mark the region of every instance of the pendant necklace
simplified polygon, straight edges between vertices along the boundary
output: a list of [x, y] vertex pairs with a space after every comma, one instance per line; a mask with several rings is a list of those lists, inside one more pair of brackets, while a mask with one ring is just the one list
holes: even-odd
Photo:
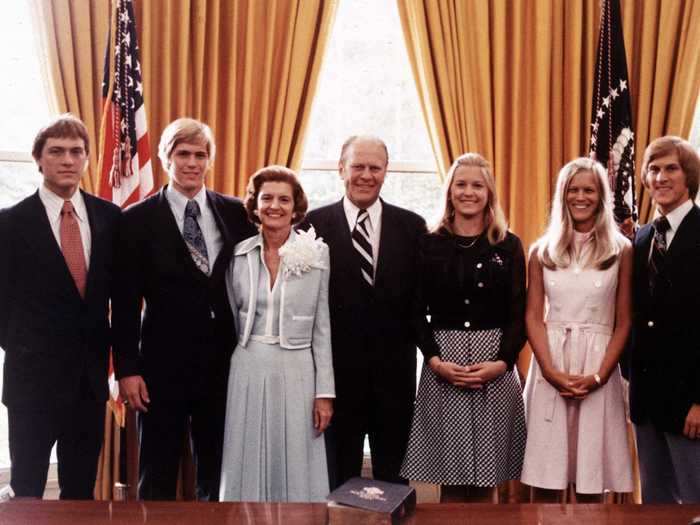
[[458, 246], [465, 249], [468, 249], [474, 246], [481, 236], [483, 232], [481, 233], [475, 237], [474, 237], [472, 241], [468, 243], [464, 243], [460, 242], [459, 237], [458, 235], [457, 244]]

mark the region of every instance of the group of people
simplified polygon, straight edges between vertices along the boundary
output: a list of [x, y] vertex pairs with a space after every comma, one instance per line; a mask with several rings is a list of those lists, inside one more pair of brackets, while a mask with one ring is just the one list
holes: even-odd
[[[143, 499], [175, 499], [182, 444], [190, 443], [196, 468], [197, 499], [213, 501], [323, 501], [331, 489], [362, 473], [365, 436], [369, 437], [373, 477], [392, 482], [422, 481], [440, 484], [442, 501], [488, 501], [499, 483], [516, 478], [533, 487], [541, 501], [549, 501], [573, 483], [579, 500], [592, 501], [605, 491], [630, 492], [633, 487], [621, 370], [629, 374], [631, 418], [635, 425], [644, 502], [700, 502], [700, 351], [692, 327], [700, 305], [700, 209], [694, 204], [700, 175], [700, 157], [687, 142], [674, 136], [655, 139], [643, 155], [642, 182], [656, 203], [659, 217], [638, 231], [633, 244], [617, 230], [606, 170], [592, 159], [577, 158], [560, 169], [547, 229], [526, 258], [521, 241], [508, 228], [488, 161], [474, 152], [460, 156], [447, 173], [442, 217], [431, 232], [422, 217], [380, 199], [389, 159], [386, 145], [377, 137], [352, 136], [342, 145], [338, 169], [346, 191], [341, 201], [307, 212], [308, 200], [294, 171], [281, 166], [266, 166], [251, 176], [244, 202], [206, 189], [205, 176], [215, 157], [215, 142], [208, 125], [181, 117], [165, 128], [157, 151], [170, 182], [157, 193], [121, 212], [116, 206], [78, 189], [90, 150], [86, 127], [76, 118], [65, 114], [37, 133], [32, 152], [44, 180], [37, 193], [0, 213], [0, 345], [5, 351], [3, 403], [8, 407], [11, 483], [15, 496], [42, 497], [52, 445], [57, 444], [60, 498], [91, 499], [103, 435], [109, 348], [124, 402], [139, 413], [139, 496]], [[523, 391], [515, 363], [527, 340], [535, 353]], [[416, 395], [416, 346], [424, 360]]]

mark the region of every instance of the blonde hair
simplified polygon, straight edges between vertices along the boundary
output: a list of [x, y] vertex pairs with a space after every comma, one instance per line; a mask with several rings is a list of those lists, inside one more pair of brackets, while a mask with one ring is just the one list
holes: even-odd
[[612, 204], [612, 197], [608, 181], [607, 172], [601, 164], [589, 158], [581, 157], [571, 161], [561, 168], [558, 175], [555, 193], [552, 201], [549, 224], [545, 233], [535, 244], [533, 248], [542, 264], [549, 269], [566, 268], [571, 265], [575, 257], [574, 236], [574, 223], [566, 199], [569, 186], [573, 177], [582, 172], [589, 172], [593, 174], [599, 194], [599, 201], [596, 208], [594, 225], [589, 245], [582, 249], [582, 263], [584, 267], [592, 267], [603, 269], [610, 267], [621, 255], [626, 239], [619, 231], [614, 219]]
[[194, 144], [203, 143], [209, 157], [209, 166], [214, 161], [216, 150], [213, 134], [208, 125], [195, 119], [184, 117], [176, 120], [167, 125], [162, 133], [158, 150], [158, 156], [165, 171], [168, 171], [169, 167], [170, 156], [179, 143], [183, 143]]
[[465, 153], [457, 158], [449, 169], [444, 185], [445, 191], [444, 207], [441, 219], [433, 231], [444, 229], [453, 234], [454, 230], [453, 226], [455, 211], [450, 196], [455, 173], [459, 167], [479, 167], [488, 191], [487, 203], [484, 213], [484, 223], [486, 227], [488, 241], [492, 245], [499, 243], [505, 239], [508, 227], [504, 214], [498, 202], [494, 178], [488, 161], [478, 153]]

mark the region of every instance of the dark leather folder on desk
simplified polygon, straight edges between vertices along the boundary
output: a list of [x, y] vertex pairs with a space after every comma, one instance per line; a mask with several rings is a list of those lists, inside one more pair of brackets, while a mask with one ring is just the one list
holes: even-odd
[[328, 495], [329, 525], [347, 525], [359, 523], [377, 525], [397, 525], [403, 517], [412, 513], [415, 509], [416, 499], [415, 490], [410, 486], [357, 477], [351, 479]]

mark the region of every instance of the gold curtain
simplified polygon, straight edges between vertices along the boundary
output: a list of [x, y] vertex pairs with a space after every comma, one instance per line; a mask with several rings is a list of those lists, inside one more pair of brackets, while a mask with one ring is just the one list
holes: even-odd
[[[212, 128], [217, 144], [217, 156], [208, 180], [209, 186], [228, 194], [243, 195], [250, 175], [265, 165], [275, 163], [298, 169], [301, 165], [304, 136], [326, 43], [337, 6], [337, 0], [181, 0], [177, 2], [161, 0], [136, 3], [147, 112], [154, 150], [161, 130], [173, 119], [182, 116], [191, 116], [207, 122]], [[162, 170], [158, 164], [156, 171], [156, 185], [165, 182]]]
[[[477, 0], [399, 0], [398, 5], [412, 69], [439, 169], [442, 175], [455, 157], [466, 151], [479, 151], [492, 162], [499, 195], [511, 226], [527, 246], [539, 236], [544, 228], [557, 171], [565, 162], [588, 151], [593, 74], [599, 22], [598, 1], [570, 2], [565, 0], [541, 1]], [[649, 138], [668, 133], [688, 136], [700, 83], [700, 3], [680, 0], [621, 1], [639, 158]], [[648, 216], [648, 198], [642, 202], [642, 218]]]
[[[700, 90], [700, 2], [693, 0], [647, 0], [640, 2], [633, 0], [623, 0], [621, 4], [633, 107], [637, 153], [637, 176], [640, 174], [643, 153], [647, 144], [657, 137], [669, 134], [688, 137], [691, 130], [694, 113]], [[640, 223], [645, 223], [652, 219], [654, 210], [649, 196], [642, 185], [638, 184]]]
[[[301, 166], [304, 135], [327, 41], [337, 7], [337, 0], [178, 0], [134, 0], [156, 188], [167, 180], [157, 159], [157, 146], [161, 130], [176, 117], [189, 116], [205, 121], [212, 127], [217, 145], [217, 158], [206, 184], [224, 193], [243, 195], [250, 174], [264, 165], [274, 163], [297, 169]], [[94, 193], [99, 186], [97, 162], [102, 101], [101, 86], [110, 12], [110, 0], [31, 0], [40, 54], [53, 110], [57, 113], [72, 112], [84, 121], [88, 127], [91, 150], [88, 172], [83, 179], [84, 189]], [[105, 439], [95, 491], [95, 497], [109, 499], [118, 473], [119, 441], [115, 420], [109, 408], [106, 414]], [[135, 418], [129, 415], [128, 453], [130, 497], [134, 497], [136, 475]], [[182, 471], [189, 472], [190, 465], [185, 464]]]
[[[166, 0], [135, 0], [135, 7], [156, 188], [166, 181], [156, 155], [159, 135], [169, 122], [181, 116], [191, 116], [205, 121], [212, 127], [217, 143], [217, 159], [206, 184], [224, 193], [243, 195], [250, 174], [264, 165], [277, 162], [297, 170], [301, 165], [304, 135], [328, 37], [337, 6], [337, 0], [181, 0], [177, 2]], [[58, 112], [70, 111], [79, 116], [88, 126], [92, 148], [88, 175], [83, 180], [84, 188], [91, 192], [97, 188], [97, 147], [102, 105], [101, 86], [110, 8], [109, 0], [31, 0], [38, 27], [36, 31], [54, 109]]]
[[47, 92], [52, 94], [49, 100], [49, 106], [54, 113], [71, 112], [83, 120], [87, 126], [91, 148], [88, 171], [82, 182], [84, 188], [91, 193], [97, 192], [97, 178], [98, 138], [102, 109], [101, 90], [105, 45], [109, 21], [109, 4], [107, 0], [98, 1], [82, 0], [30, 0], [39, 52], [39, 58], [44, 72], [42, 76], [47, 85]]

